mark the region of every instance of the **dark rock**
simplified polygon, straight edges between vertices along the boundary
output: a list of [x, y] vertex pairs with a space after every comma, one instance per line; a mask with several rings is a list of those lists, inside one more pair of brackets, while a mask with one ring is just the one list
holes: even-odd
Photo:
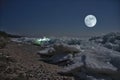
[[5, 47], [8, 42], [8, 38], [1, 36], [0, 37], [0, 49]]

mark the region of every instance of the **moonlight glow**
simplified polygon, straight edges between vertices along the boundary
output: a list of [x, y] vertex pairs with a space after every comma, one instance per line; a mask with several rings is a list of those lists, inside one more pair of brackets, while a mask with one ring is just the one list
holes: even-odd
[[86, 16], [84, 22], [85, 20], [85, 25], [88, 27], [94, 27], [96, 25], [97, 21], [96, 17], [93, 15], [88, 15]]

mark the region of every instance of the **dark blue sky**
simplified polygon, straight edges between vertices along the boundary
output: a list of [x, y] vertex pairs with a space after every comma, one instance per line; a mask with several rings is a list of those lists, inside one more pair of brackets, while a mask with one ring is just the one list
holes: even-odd
[[[2, 0], [0, 14], [0, 20], [1, 18], [0, 25], [0, 29], [6, 31], [10, 33], [17, 34], [32, 36], [78, 36], [91, 35], [111, 32], [115, 31], [119, 31], [120, 33], [120, 1], [118, 0]], [[95, 27], [93, 28], [89, 28], [85, 26], [84, 21], [84, 17], [89, 14], [92, 14], [96, 16], [98, 21]]]

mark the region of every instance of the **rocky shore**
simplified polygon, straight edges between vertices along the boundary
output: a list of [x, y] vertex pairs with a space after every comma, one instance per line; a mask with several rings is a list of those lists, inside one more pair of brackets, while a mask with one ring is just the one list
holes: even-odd
[[[5, 41], [5, 45], [0, 48], [0, 76], [1, 80], [120, 80], [120, 75], [119, 77], [120, 71], [120, 54], [119, 49], [120, 43], [119, 45], [120, 40], [120, 35], [117, 33], [112, 33], [99, 37], [94, 37], [90, 39], [88, 40], [90, 41], [84, 41], [77, 39], [65, 40], [55, 39], [48, 43], [44, 45], [40, 46], [32, 44], [30, 40], [29, 42], [27, 37], [27, 41], [25, 40], [26, 38], [18, 39], [20, 38], [15, 39], [15, 40], [19, 39], [24, 41], [10, 41], [10, 38], [5, 39], [7, 38], [3, 37], [1, 39], [0, 37], [1, 41]], [[106, 45], [107, 43], [114, 44], [107, 46]], [[114, 45], [118, 45], [117, 47], [113, 46]]]
[[74, 78], [73, 77], [65, 76], [58, 74], [58, 71], [62, 68], [56, 65], [46, 63], [42, 61], [40, 61], [40, 57], [41, 56], [37, 55], [37, 50], [38, 52], [41, 48], [38, 46], [33, 45], [29, 44], [25, 44], [13, 42], [11, 42], [11, 41], [7, 43], [7, 45], [0, 49], [0, 80], [74, 80]]

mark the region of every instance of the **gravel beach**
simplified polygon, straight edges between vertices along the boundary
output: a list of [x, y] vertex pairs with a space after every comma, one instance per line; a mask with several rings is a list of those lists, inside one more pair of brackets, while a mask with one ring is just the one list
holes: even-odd
[[[0, 49], [1, 56], [0, 54], [1, 58], [2, 57], [1, 59], [5, 59], [6, 60], [1, 60], [0, 62], [0, 66], [2, 70], [0, 71], [0, 75], [1, 79], [0, 80], [74, 80], [74, 78], [72, 77], [64, 76], [60, 76], [62, 75], [58, 74], [58, 71], [62, 69], [62, 68], [56, 65], [46, 63], [42, 61], [40, 61], [40, 56], [35, 53], [39, 50], [40, 50], [40, 47], [38, 46], [33, 45], [29, 44], [25, 44], [12, 42], [9, 42], [4, 48]], [[11, 62], [9, 59], [9, 58], [13, 60]], [[2, 64], [3, 63], [5, 64]]]

